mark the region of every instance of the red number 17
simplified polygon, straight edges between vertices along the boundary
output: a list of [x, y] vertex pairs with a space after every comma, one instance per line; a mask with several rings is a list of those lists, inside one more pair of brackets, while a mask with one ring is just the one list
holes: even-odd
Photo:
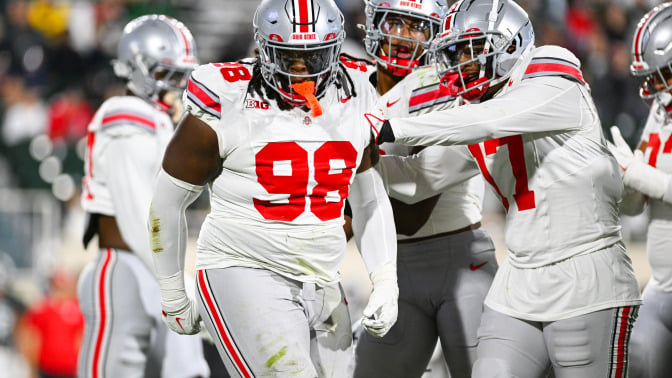
[[[656, 167], [657, 165], [658, 152], [660, 151], [661, 143], [660, 135], [657, 133], [652, 133], [649, 135], [649, 139], [647, 147], [651, 147], [651, 152], [649, 158], [649, 163], [652, 167]], [[662, 153], [667, 154], [672, 153], [672, 136], [666, 142], [663, 147]]]
[[[484, 142], [485, 155], [491, 155], [495, 153], [500, 146], [507, 145], [514, 178], [516, 179], [514, 198], [519, 211], [531, 209], [536, 207], [534, 191], [529, 190], [528, 183], [527, 171], [524, 158], [523, 140], [521, 135], [516, 135], [489, 140]], [[484, 156], [478, 143], [467, 146], [476, 160], [481, 170], [485, 180], [492, 186], [500, 197], [505, 208], [508, 212], [509, 206], [508, 199], [503, 195], [486, 166]]]

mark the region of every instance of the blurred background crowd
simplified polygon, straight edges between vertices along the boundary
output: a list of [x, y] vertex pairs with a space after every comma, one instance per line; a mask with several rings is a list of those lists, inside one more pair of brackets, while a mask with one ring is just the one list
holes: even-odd
[[[79, 204], [87, 125], [95, 110], [107, 97], [123, 93], [124, 88], [113, 73], [110, 61], [114, 57], [118, 38], [126, 22], [142, 14], [164, 13], [183, 21], [193, 32], [199, 47], [198, 55], [202, 63], [235, 60], [251, 55], [253, 42], [251, 19], [258, 2], [249, 0], [0, 0], [0, 376], [14, 378], [38, 376], [39, 369], [54, 376], [74, 376], [74, 363], [82, 322], [77, 308], [75, 291], [77, 275], [94, 250], [85, 251], [80, 242], [85, 219]], [[630, 144], [635, 146], [649, 108], [638, 96], [637, 84], [629, 73], [631, 37], [637, 20], [660, 1], [644, 0], [520, 0], [520, 4], [531, 14], [538, 44], [554, 44], [567, 47], [582, 60], [584, 78], [589, 83], [605, 129], [617, 123]], [[344, 14], [348, 38], [343, 50], [355, 56], [365, 57], [362, 45], [363, 32], [356, 25], [364, 23], [364, 0], [336, 0]], [[633, 246], [644, 238], [640, 219], [624, 219], [625, 237]], [[488, 230], [497, 238], [501, 223], [501, 209], [493, 202], [486, 205], [486, 219], [493, 219]], [[207, 201], [199, 201], [192, 211], [190, 226], [197, 230]], [[634, 266], [645, 269], [645, 262]], [[648, 278], [643, 271], [641, 283]]]

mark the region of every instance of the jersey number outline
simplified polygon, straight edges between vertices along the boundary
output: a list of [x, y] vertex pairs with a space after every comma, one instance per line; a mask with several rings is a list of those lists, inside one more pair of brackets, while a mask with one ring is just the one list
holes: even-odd
[[[661, 141], [659, 133], [649, 133], [649, 140], [647, 146], [651, 148], [651, 152], [649, 158], [648, 164], [655, 168], [657, 165], [657, 160], [661, 145]], [[662, 153], [667, 154], [672, 153], [672, 134], [664, 144]]]
[[[258, 181], [269, 194], [285, 194], [289, 196], [287, 202], [279, 203], [253, 198], [254, 206], [265, 219], [291, 222], [306, 211], [306, 201], [310, 201], [309, 210], [321, 220], [326, 221], [337, 218], [341, 216], [344, 202], [348, 194], [350, 181], [356, 166], [357, 152], [349, 141], [326, 141], [313, 154], [314, 179], [316, 183], [310, 194], [308, 188], [310, 181], [309, 153], [296, 142], [276, 142], [267, 144], [255, 155], [256, 171]], [[291, 174], [275, 174], [274, 169], [275, 162], [288, 162], [289, 160]], [[342, 160], [344, 164], [340, 172], [331, 173], [331, 164], [332, 160]], [[327, 202], [328, 193], [337, 192], [340, 198], [338, 202]]]
[[[535, 197], [535, 193], [529, 189], [527, 171], [524, 155], [523, 140], [521, 135], [515, 135], [488, 140], [483, 143], [486, 156], [491, 155], [497, 152], [497, 148], [504, 145], [508, 145], [509, 157], [513, 175], [515, 179], [515, 192], [513, 196], [519, 211], [529, 210], [536, 207]], [[494, 189], [499, 196], [506, 210], [509, 211], [509, 201], [501, 192], [494, 180], [485, 163], [485, 158], [479, 144], [471, 144], [468, 147], [475, 159], [482, 173], [484, 178]]]
[[220, 73], [225, 80], [229, 82], [235, 82], [241, 80], [251, 80], [252, 76], [247, 68], [238, 63], [213, 63], [214, 67], [220, 68]]

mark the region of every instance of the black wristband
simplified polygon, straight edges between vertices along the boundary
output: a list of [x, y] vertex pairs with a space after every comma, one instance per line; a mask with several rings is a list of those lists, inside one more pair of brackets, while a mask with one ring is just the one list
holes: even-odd
[[390, 142], [390, 143], [395, 141], [395, 137], [392, 130], [389, 120], [385, 120], [382, 126], [378, 137], [376, 141], [377, 144], [379, 145], [386, 142]]

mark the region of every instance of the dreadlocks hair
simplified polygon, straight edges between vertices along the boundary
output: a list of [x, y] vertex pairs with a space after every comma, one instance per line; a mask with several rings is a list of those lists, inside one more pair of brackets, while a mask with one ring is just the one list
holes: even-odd
[[261, 70], [261, 64], [258, 55], [258, 50], [255, 50], [257, 57], [253, 62], [240, 60], [239, 63], [252, 66], [252, 77], [248, 86], [248, 95], [256, 95], [261, 98], [266, 98], [275, 101], [278, 106], [281, 110], [286, 111], [293, 109], [293, 108], [289, 103], [285, 102], [277, 92], [268, 87], [264, 79]]
[[[252, 67], [252, 77], [248, 86], [247, 94], [253, 96], [255, 95], [261, 98], [275, 101], [279, 108], [284, 111], [292, 110], [294, 107], [282, 98], [280, 94], [268, 86], [261, 71], [261, 63], [259, 59], [259, 51], [255, 48], [255, 55], [256, 59], [254, 61], [246, 60], [239, 60], [238, 63]], [[354, 87], [354, 83], [343, 64], [339, 62], [339, 71], [336, 75], [337, 77], [334, 83], [339, 90], [343, 90], [347, 97], [351, 95], [356, 98], [357, 95]]]

